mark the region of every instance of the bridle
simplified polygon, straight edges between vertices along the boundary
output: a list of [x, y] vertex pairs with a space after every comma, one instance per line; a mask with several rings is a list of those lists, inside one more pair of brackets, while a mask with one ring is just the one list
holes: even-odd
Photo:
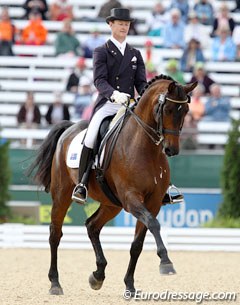
[[158, 131], [159, 135], [170, 134], [177, 136], [179, 136], [181, 132], [182, 127], [181, 125], [179, 130], [177, 130], [167, 129], [163, 128], [163, 107], [167, 100], [173, 103], [180, 104], [184, 104], [189, 102], [191, 97], [187, 96], [187, 99], [183, 100], [178, 100], [172, 99], [166, 96], [166, 94], [160, 94], [158, 99], [158, 103], [157, 107], [156, 114], [159, 119], [158, 121], [157, 119], [157, 133]]
[[131, 108], [126, 105], [124, 105], [131, 114], [138, 124], [142, 127], [144, 131], [147, 135], [154, 143], [156, 145], [160, 145], [164, 140], [164, 134], [169, 134], [177, 136], [179, 136], [181, 132], [182, 126], [181, 126], [179, 130], [167, 129], [163, 127], [163, 108], [167, 100], [173, 103], [182, 104], [189, 103], [190, 101], [190, 97], [191, 96], [187, 95], [187, 99], [180, 101], [182, 100], [177, 100], [169, 98], [166, 94], [160, 94], [158, 98], [158, 102], [156, 111], [156, 115], [158, 119], [157, 121], [157, 125], [156, 129], [153, 128], [142, 120]]

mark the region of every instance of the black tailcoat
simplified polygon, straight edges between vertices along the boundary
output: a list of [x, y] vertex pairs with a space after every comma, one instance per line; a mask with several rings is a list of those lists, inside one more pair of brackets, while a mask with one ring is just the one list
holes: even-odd
[[144, 62], [142, 57], [140, 51], [127, 44], [126, 45], [124, 57], [112, 41], [108, 40], [104, 45], [96, 48], [93, 55], [93, 66], [94, 84], [99, 93], [95, 105], [95, 111], [101, 107], [112, 95], [114, 90], [130, 94], [131, 98], [134, 98], [135, 92], [135, 88], [139, 94], [145, 86], [147, 82]]

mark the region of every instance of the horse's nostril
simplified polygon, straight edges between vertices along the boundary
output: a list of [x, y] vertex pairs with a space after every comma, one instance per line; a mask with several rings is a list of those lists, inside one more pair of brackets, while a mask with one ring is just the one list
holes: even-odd
[[170, 148], [168, 146], [166, 149], [165, 147], [165, 152], [167, 156], [172, 156], [172, 153]]
[[165, 150], [166, 155], [170, 157], [171, 156], [177, 155], [178, 154], [178, 150], [173, 147], [166, 147]]

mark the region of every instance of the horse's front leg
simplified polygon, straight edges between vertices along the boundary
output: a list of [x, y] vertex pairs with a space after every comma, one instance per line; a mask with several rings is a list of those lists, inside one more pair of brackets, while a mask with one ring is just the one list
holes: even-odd
[[130, 291], [132, 295], [133, 297], [135, 293], [134, 280], [134, 274], [137, 262], [140, 255], [142, 251], [143, 245], [143, 244], [147, 230], [146, 226], [141, 223], [142, 222], [137, 221], [134, 240], [131, 246], [130, 253], [130, 263], [129, 261], [128, 269], [125, 276], [124, 281], [126, 285], [126, 291]]
[[146, 226], [153, 235], [155, 239], [157, 247], [157, 255], [161, 258], [160, 269], [160, 274], [166, 275], [175, 274], [176, 272], [171, 261], [168, 256], [167, 250], [164, 245], [160, 232], [160, 224], [154, 215], [154, 213], [152, 213], [143, 205], [142, 198], [134, 192], [129, 192], [126, 196], [127, 209], [131, 213], [141, 222]]
[[89, 278], [89, 283], [91, 288], [95, 290], [99, 290], [102, 286], [103, 282], [105, 278], [105, 270], [107, 263], [106, 259], [104, 255], [99, 237], [102, 227], [110, 220], [116, 216], [121, 210], [121, 208], [100, 205], [98, 209], [91, 217], [87, 219], [86, 224], [88, 235], [91, 241], [96, 256], [96, 260], [97, 270], [92, 273]]

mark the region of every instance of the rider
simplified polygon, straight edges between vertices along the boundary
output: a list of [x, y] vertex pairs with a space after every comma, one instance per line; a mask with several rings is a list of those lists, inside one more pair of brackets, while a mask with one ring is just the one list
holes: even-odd
[[[139, 95], [147, 83], [146, 78], [145, 66], [140, 51], [132, 47], [125, 41], [129, 30], [130, 24], [133, 20], [130, 16], [130, 11], [125, 8], [112, 8], [111, 15], [106, 18], [106, 22], [109, 24], [112, 34], [109, 40], [103, 45], [94, 49], [93, 60], [93, 67], [94, 83], [98, 91], [98, 96], [95, 105], [93, 115], [88, 127], [84, 142], [79, 168], [79, 184], [73, 189], [72, 199], [80, 203], [84, 203], [87, 199], [87, 187], [90, 170], [89, 164], [93, 157], [93, 149], [98, 133], [100, 125], [104, 118], [116, 114], [123, 104], [134, 98], [134, 90], [136, 89]], [[179, 200], [182, 195], [173, 196], [172, 200]], [[167, 193], [165, 197], [165, 202], [169, 203], [170, 199]]]

